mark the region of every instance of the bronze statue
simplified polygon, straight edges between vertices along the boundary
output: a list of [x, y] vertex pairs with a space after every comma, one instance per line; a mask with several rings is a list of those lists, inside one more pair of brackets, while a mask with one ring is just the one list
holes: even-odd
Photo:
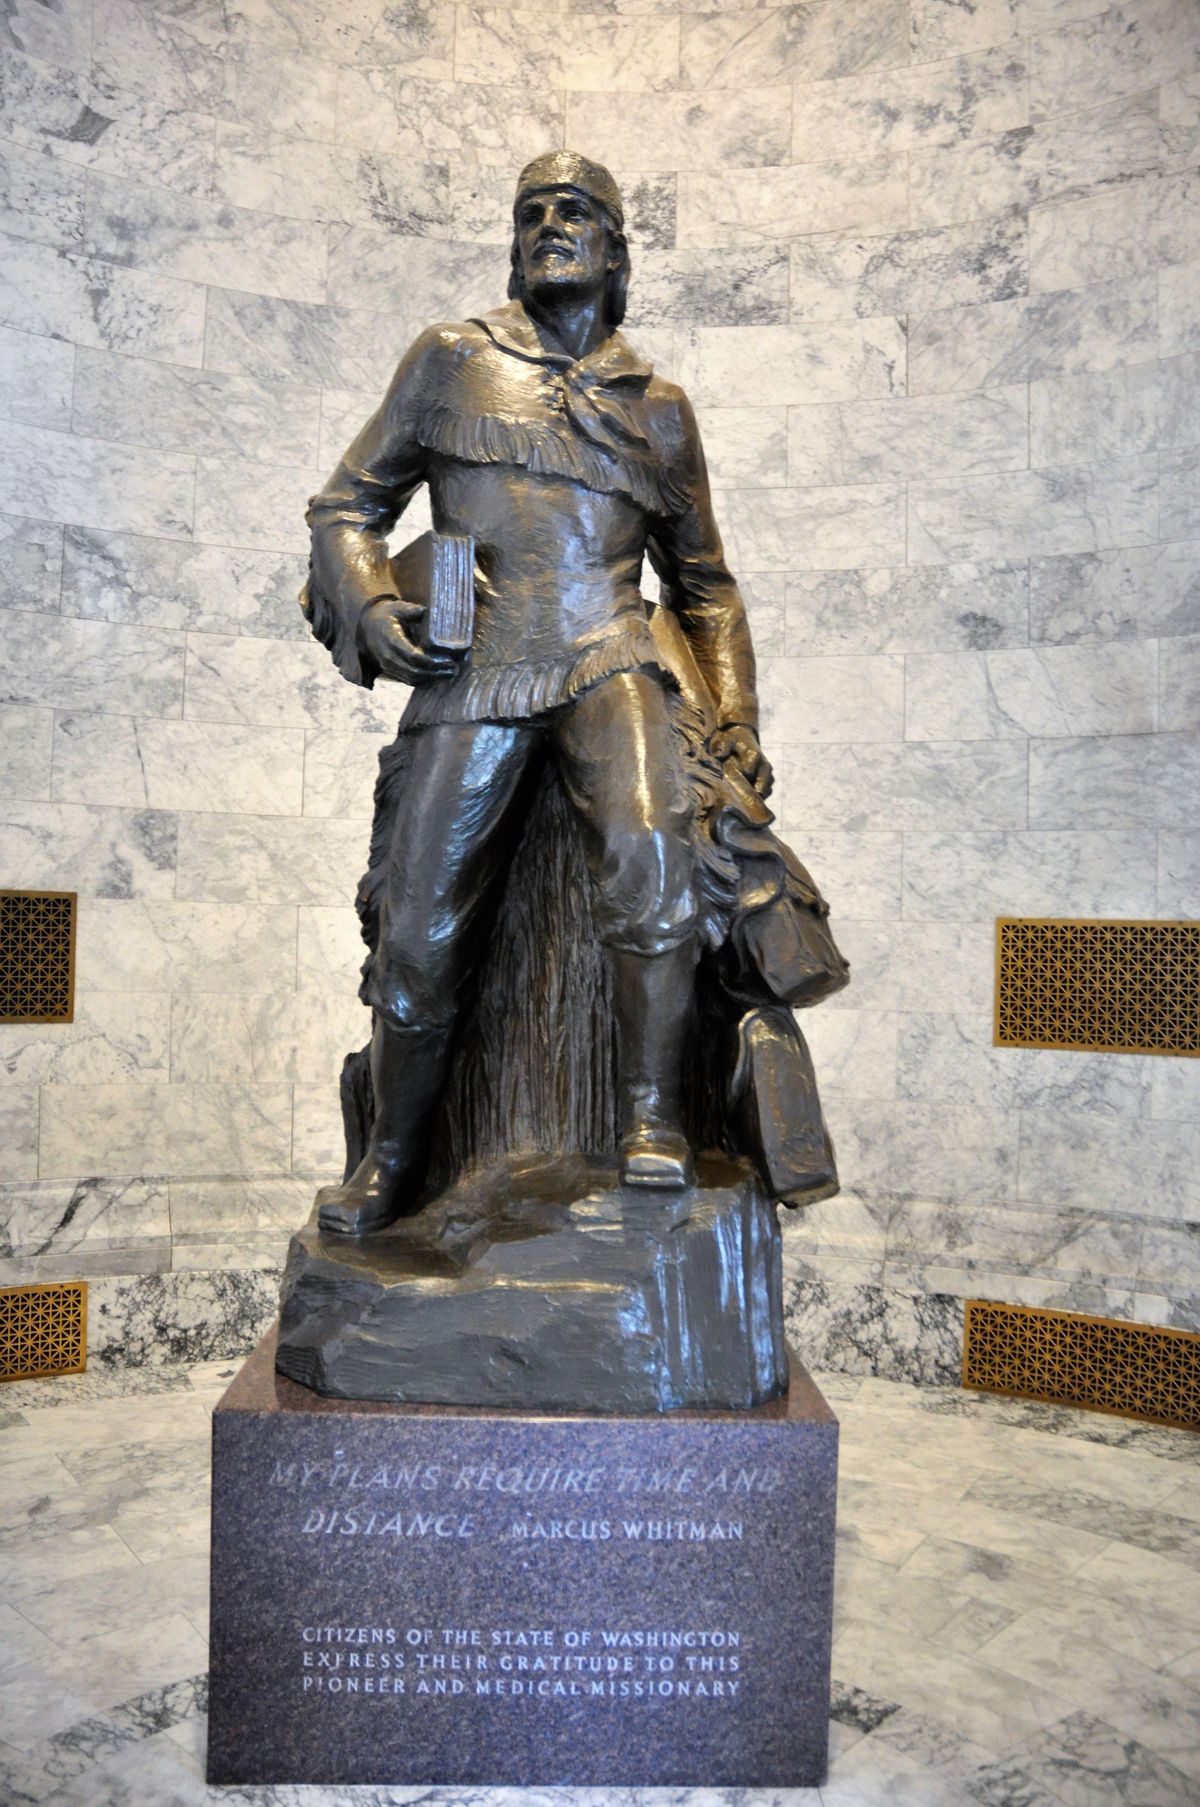
[[[695, 417], [682, 390], [657, 376], [620, 334], [630, 270], [621, 199], [610, 172], [569, 151], [538, 156], [517, 181], [508, 304], [480, 318], [429, 328], [404, 355], [383, 401], [311, 505], [312, 565], [303, 605], [314, 632], [352, 683], [394, 679], [414, 686], [395, 746], [382, 756], [370, 866], [358, 899], [369, 951], [361, 994], [374, 1013], [370, 1050], [347, 1061], [348, 1178], [318, 1196], [320, 1231], [361, 1238], [417, 1211], [481, 1155], [537, 1149], [616, 1157], [621, 1186], [660, 1189], [665, 1200], [694, 1183], [696, 1145], [751, 1159], [770, 1197], [798, 1203], [837, 1189], [806, 1048], [787, 1006], [815, 1001], [847, 980], [812, 879], [770, 830], [771, 771], [759, 743], [754, 659], [743, 601], [722, 556]], [[428, 484], [444, 589], [468, 549], [467, 647], [431, 622], [430, 593], [405, 595], [400, 578], [421, 561], [389, 557], [387, 537], [420, 484]], [[514, 1022], [541, 1008], [543, 1025], [513, 1049]], [[657, 606], [640, 589], [646, 559], [662, 584]]]

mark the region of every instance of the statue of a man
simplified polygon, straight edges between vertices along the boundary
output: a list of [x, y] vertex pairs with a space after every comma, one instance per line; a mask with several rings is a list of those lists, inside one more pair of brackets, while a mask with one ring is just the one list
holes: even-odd
[[[609, 964], [617, 1050], [620, 1178], [625, 1185], [682, 1188], [695, 1172], [681, 1097], [681, 1071], [700, 951], [704, 860], [699, 852], [701, 799], [678, 722], [682, 657], [704, 702], [703, 762], [712, 783], [736, 782], [745, 823], [763, 823], [772, 774], [759, 746], [754, 661], [743, 602], [721, 552], [695, 416], [682, 390], [654, 374], [620, 334], [630, 267], [620, 194], [609, 171], [571, 152], [538, 156], [517, 181], [509, 304], [481, 318], [429, 328], [404, 355], [384, 399], [311, 506], [312, 570], [304, 604], [315, 632], [353, 682], [390, 678], [415, 686], [401, 725], [406, 764], [379, 849], [371, 947], [361, 994], [373, 1011], [370, 1071], [373, 1119], [362, 1158], [345, 1182], [320, 1194], [321, 1229], [362, 1235], [415, 1208], [436, 1104], [496, 893], [528, 803], [530, 774], [550, 759], [583, 840], [594, 923]], [[386, 537], [419, 485], [428, 484], [435, 531], [474, 540], [477, 617], [470, 651], [450, 654], [422, 643], [419, 607], [396, 592]], [[681, 657], [673, 658], [638, 587], [646, 557], [659, 575]]]

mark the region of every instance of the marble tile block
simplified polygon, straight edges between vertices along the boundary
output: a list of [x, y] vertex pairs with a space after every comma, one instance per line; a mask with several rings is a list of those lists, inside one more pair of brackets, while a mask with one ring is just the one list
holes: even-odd
[[788, 321], [788, 262], [786, 248], [750, 245], [714, 260], [709, 251], [688, 249], [660, 252], [637, 272], [629, 323], [640, 345], [642, 325], [741, 326]]
[[176, 997], [172, 1004], [170, 1066], [172, 1083], [282, 1084], [293, 1081], [327, 1088], [338, 1111], [338, 1085], [344, 1056], [366, 1044], [371, 1034], [371, 1017], [351, 987], [343, 994], [293, 993], [274, 996], [228, 996], [206, 992]]
[[901, 837], [896, 832], [843, 832], [804, 829], [796, 846], [801, 858], [810, 869], [820, 889], [832, 906], [835, 932], [842, 913], [849, 917], [890, 919], [900, 915], [901, 875]]
[[711, 484], [720, 487], [776, 487], [787, 483], [787, 416], [784, 408], [715, 406], [703, 409], [699, 419]]
[[183, 635], [163, 630], [133, 628], [118, 624], [13, 613], [8, 616], [5, 669], [0, 676], [0, 697], [6, 702], [25, 702], [66, 709], [128, 713], [140, 710], [163, 717], [180, 715], [183, 697]]
[[367, 854], [370, 821], [331, 819], [195, 814], [181, 819], [175, 894], [182, 900], [265, 903], [330, 904], [352, 901]]
[[343, 1117], [335, 1086], [331, 1082], [319, 1085], [300, 1084], [294, 1085], [294, 1108], [292, 1142], [292, 1171], [295, 1176], [319, 1184], [339, 1181], [344, 1173], [346, 1157]]
[[305, 1182], [289, 1179], [240, 1180], [175, 1180], [169, 1185], [171, 1229], [178, 1246], [225, 1244], [233, 1252], [240, 1243], [285, 1242], [311, 1209], [311, 1187]]
[[394, 152], [368, 151], [299, 138], [255, 124], [218, 121], [213, 192], [233, 206], [275, 216], [313, 222], [343, 222], [400, 234], [444, 236], [448, 225], [450, 200], [447, 163], [415, 161]]
[[[372, 390], [377, 400], [402, 351], [420, 328], [414, 319], [410, 330], [409, 315], [381, 315], [366, 308], [334, 307], [227, 289], [210, 291], [204, 353], [205, 369], [238, 373], [272, 389], [279, 383]], [[394, 265], [393, 288], [400, 291], [402, 258], [394, 240], [389, 242]]]
[[66, 531], [63, 565], [64, 612], [78, 617], [174, 630], [248, 634], [273, 639], [307, 640], [309, 631], [298, 606], [299, 591], [306, 575], [306, 562], [300, 554], [268, 553], [72, 528]]
[[690, 89], [748, 89], [790, 81], [808, 83], [840, 77], [873, 68], [899, 68], [909, 61], [907, 8], [891, 0], [847, 0], [836, 6], [817, 0], [813, 3], [749, 11], [708, 12], [682, 18], [681, 63], [683, 85]]
[[1192, 828], [1195, 819], [1194, 786], [1200, 779], [1200, 738], [1182, 733], [1034, 742], [1030, 749], [1030, 823], [1040, 828], [1100, 829], [1151, 826], [1168, 830]]
[[0, 422], [0, 490], [11, 506], [18, 501], [32, 515], [82, 525], [154, 533], [173, 538], [191, 537], [196, 465], [193, 456], [111, 444], [101, 439]]
[[39, 1090], [36, 1085], [6, 1082], [0, 1086], [0, 1150], [2, 1150], [6, 1179], [17, 1181], [35, 1178], [38, 1174]]
[[0, 705], [0, 789], [9, 798], [48, 798], [50, 790], [53, 719], [52, 710], [20, 705]]
[[[486, 311], [502, 300], [511, 266], [505, 246], [495, 244], [403, 239], [354, 227], [330, 227], [329, 238], [328, 302], [335, 308], [374, 310], [411, 320], [414, 330], [432, 321], [459, 319]], [[411, 334], [395, 332], [392, 340], [397, 357]], [[252, 326], [247, 336], [257, 336], [258, 326]]]
[[1200, 1067], [1192, 1058], [1159, 1058], [1146, 1062], [1150, 1068], [1150, 1105], [1146, 1115], [1158, 1120], [1200, 1122]]
[[832, 1086], [841, 1094], [862, 1094], [883, 1098], [895, 1097], [898, 1017], [894, 1012], [847, 1009], [822, 1013], [815, 1011], [805, 1014], [803, 1026], [823, 1086]]
[[880, 151], [901, 152], [989, 137], [1028, 123], [1027, 66], [1020, 44], [1006, 44], [975, 55], [907, 69], [876, 70], [835, 81], [796, 87], [793, 109], [792, 160], [799, 163], [820, 162], [833, 144], [843, 156], [868, 156]]
[[1023, 645], [1027, 639], [1028, 575], [1023, 561], [788, 574], [785, 610], [785, 644], [788, 654], [932, 651], [951, 648], [985, 648]]
[[825, 1011], [860, 1008], [883, 1011], [987, 1011], [991, 1005], [994, 982], [994, 923], [984, 920], [947, 922], [925, 921], [860, 922], [850, 917], [839, 918], [836, 935], [853, 969], [853, 986], [825, 1004]]
[[213, 106], [221, 117], [252, 122], [301, 137], [333, 139], [336, 129], [336, 99], [337, 65], [295, 50], [249, 42], [227, 42], [222, 45], [221, 91]]
[[7, 1082], [70, 1085], [167, 1078], [169, 1059], [169, 1003], [164, 996], [76, 993], [74, 1021], [70, 1024], [0, 1024], [0, 1067]]
[[76, 355], [73, 425], [76, 432], [168, 450], [249, 457], [266, 463], [293, 464], [316, 458], [320, 399], [317, 390], [276, 382], [267, 385], [252, 378], [175, 368], [154, 360], [119, 357], [107, 352], [80, 348]]
[[1165, 731], [1200, 730], [1200, 637], [1161, 640], [1159, 647], [1160, 681], [1159, 726]]
[[958, 472], [1017, 470], [1028, 467], [1030, 452], [1027, 393], [1023, 386], [1008, 386], [959, 397], [901, 397], [889, 400], [789, 408], [789, 477], [794, 484], [855, 483], [905, 477], [917, 470], [926, 476]]
[[300, 993], [319, 992], [343, 998], [356, 995], [365, 954], [358, 919], [352, 907], [301, 906], [298, 911], [298, 947], [296, 987]]
[[1188, 264], [1173, 265], [1162, 269], [1159, 274], [1159, 310], [1161, 351], [1165, 358], [1200, 350], [1200, 258]]
[[99, 1170], [110, 1175], [192, 1176], [206, 1174], [286, 1174], [290, 1162], [291, 1096], [288, 1086], [184, 1085], [125, 1085], [42, 1089], [40, 1171], [46, 1179]]
[[[808, 1359], [830, 1372], [888, 1376], [944, 1386], [956, 1385], [961, 1372], [962, 1306], [956, 1299], [894, 1291], [877, 1285], [840, 1284], [823, 1277], [791, 1281], [785, 1295], [785, 1323], [789, 1337]], [[920, 1780], [922, 1807], [953, 1807], [945, 1798], [935, 1800], [936, 1781]], [[841, 1785], [832, 1779], [822, 1791], [837, 1801], [832, 1789]], [[856, 1797], [848, 1793], [845, 1797], [849, 1807]]]
[[1030, 104], [1034, 116], [1097, 106], [1115, 94], [1137, 94], [1200, 68], [1200, 48], [1191, 7], [1173, 5], [1170, 0], [1131, 0], [1131, 4], [1107, 10], [1041, 34], [1033, 43], [1031, 55]]
[[1103, 1117], [1092, 1112], [1064, 1111], [1026, 1112], [1021, 1119], [1020, 1199], [1039, 1205], [1058, 1204], [1090, 1208], [1101, 1197], [1109, 1208], [1142, 1218], [1194, 1221], [1200, 1199], [1200, 1124]]
[[646, 170], [702, 170], [745, 167], [759, 169], [788, 162], [792, 112], [786, 87], [767, 86], [731, 93], [717, 90], [641, 96], [598, 93], [567, 94], [565, 142], [587, 147], [587, 154], [609, 165], [629, 165]]
[[896, 1055], [897, 1095], [918, 1102], [942, 1099], [992, 1110], [1019, 1111], [1081, 1111], [1128, 1118], [1143, 1115], [1149, 1103], [1150, 1077], [1146, 1062], [1105, 1054], [999, 1048], [992, 1046], [993, 1024], [990, 1014], [935, 1014], [912, 1011], [901, 1015]]
[[715, 498], [718, 519], [722, 524], [725, 548], [733, 568], [754, 571], [852, 568], [861, 564], [880, 565], [903, 563], [905, 535], [905, 497], [903, 485], [888, 483], [825, 488], [721, 491]]
[[337, 7], [315, 14], [303, 0], [272, 0], [269, 5], [247, 6], [240, 31], [248, 40], [272, 49], [304, 50], [326, 61], [371, 67], [405, 66], [423, 58], [445, 61], [449, 56], [453, 33], [453, 8], [443, 0], [419, 0], [410, 8], [398, 12], [383, 0], [370, 0], [348, 12]]
[[904, 839], [903, 912], [906, 919], [969, 919], [981, 916], [1154, 916], [1155, 908], [1156, 835], [1151, 827], [1078, 832], [1033, 831], [977, 833], [907, 832]]
[[1092, 468], [1080, 466], [909, 485], [909, 559], [917, 564], [1074, 552], [1151, 542], [1158, 537], [1159, 473], [1156, 460], [1152, 457], [1113, 459]]
[[17, 327], [115, 351], [164, 358], [176, 364], [199, 365], [203, 354], [205, 291], [199, 286], [130, 269], [96, 258], [0, 234], [0, 320]]
[[145, 900], [116, 901], [95, 900], [80, 915], [77, 934], [76, 973], [81, 992], [261, 992], [292, 989], [296, 979], [295, 911], [286, 907]]
[[1129, 640], [1200, 632], [1200, 541], [1195, 540], [1035, 560], [1031, 564], [1030, 616], [1032, 640], [1062, 644], [1114, 639]]
[[1030, 462], [1036, 466], [1093, 462], [1108, 457], [1121, 457], [1153, 452], [1162, 444], [1168, 367], [1162, 364], [1140, 364], [1100, 373], [1030, 384]]
[[998, 1204], [1017, 1197], [1018, 1114], [934, 1101], [883, 1100], [858, 1096], [849, 1115], [831, 1113], [843, 1182], [852, 1189], [961, 1204]]
[[[910, 655], [906, 660], [905, 738], [929, 741], [1151, 733], [1157, 727], [1158, 649], [1152, 644], [1115, 643], [1109, 645], [1050, 647], [976, 653]], [[1190, 725], [1165, 720], [1163, 726]]]
[[786, 755], [778, 761], [778, 812], [785, 833], [811, 826], [849, 830], [1024, 828], [1025, 824], [1027, 751], [1025, 742], [972, 742], [935, 745], [880, 745], [857, 748], [828, 746], [816, 761], [809, 755]]
[[758, 681], [763, 733], [771, 745], [784, 748], [809, 743], [895, 741], [904, 739], [904, 660], [890, 655], [858, 656], [778, 657], [765, 664]]
[[319, 486], [322, 476], [314, 460], [309, 466], [263, 464], [251, 456], [201, 456], [196, 459], [194, 537], [208, 544], [275, 552], [306, 553], [310, 536], [304, 518], [308, 500]]
[[783, 653], [785, 579], [780, 573], [749, 574], [738, 583], [746, 608], [754, 644], [758, 658], [765, 660]]
[[[453, 83], [412, 74], [404, 64], [387, 67], [338, 67], [336, 140], [359, 149], [400, 154], [415, 161], [456, 161], [509, 166], [515, 171], [541, 150], [556, 148], [563, 143], [564, 99], [557, 91], [516, 91], [501, 85]], [[577, 133], [569, 142], [583, 142]]]
[[993, 388], [999, 385], [1087, 373], [1153, 360], [1157, 351], [1157, 289], [1148, 278], [1067, 290], [976, 307], [944, 309], [919, 317], [910, 324], [909, 387], [912, 394]]
[[1160, 832], [1158, 843], [1157, 906], [1155, 914], [1164, 917], [1188, 918], [1193, 915], [1197, 888], [1200, 883], [1200, 829]]
[[903, 160], [895, 155], [863, 159], [751, 170], [725, 169], [718, 172], [680, 172], [679, 183], [678, 241], [681, 245], [719, 248], [750, 244], [773, 244], [805, 234], [856, 229], [861, 232], [895, 230], [908, 224], [907, 183]]
[[1200, 255], [1200, 226], [1196, 222], [1200, 180], [1194, 170], [1146, 175], [1078, 199], [1034, 207], [1029, 214], [1030, 288], [1037, 291], [1084, 286], [1152, 273], [1165, 263], [1183, 262]]
[[324, 649], [313, 642], [270, 642], [249, 637], [190, 633], [188, 639], [186, 712], [189, 720], [303, 727], [370, 728], [382, 732], [398, 719], [397, 687], [385, 682], [370, 692], [342, 681]]
[[877, 236], [855, 233], [814, 235], [791, 243], [791, 313], [794, 320], [838, 320], [850, 316], [922, 314], [937, 309], [1006, 300], [1027, 292], [1026, 217], [1015, 210], [957, 225], [904, 231]]
[[221, 48], [210, 31], [197, 33], [188, 21], [164, 12], [149, 12], [132, 0], [105, 0], [102, 31], [95, 35], [93, 75], [101, 90], [134, 91], [167, 108], [205, 109], [218, 100], [222, 86]]
[[57, 523], [0, 515], [0, 608], [43, 614], [59, 612], [64, 529]]
[[893, 395], [903, 391], [905, 344], [901, 322], [882, 318], [834, 325], [788, 325], [698, 329], [689, 334], [681, 350], [679, 377], [695, 407], [728, 404], [733, 397], [742, 406], [824, 402]]
[[85, 3], [55, 12], [31, 0], [15, 0], [7, 19], [7, 40], [29, 56], [76, 70], [86, 69], [91, 55], [92, 25], [92, 7]]
[[379, 406], [383, 391], [383, 385], [375, 388], [354, 389], [324, 388], [321, 397], [321, 423], [317, 466], [323, 471], [332, 471], [361, 428]]
[[225, 1357], [241, 1357], [267, 1328], [278, 1310], [278, 1275], [268, 1272], [227, 1270], [198, 1273], [186, 1272], [92, 1282], [89, 1288], [89, 1349], [98, 1367], [124, 1368], [164, 1362], [205, 1361]]
[[310, 301], [325, 300], [326, 240], [322, 226], [232, 207], [228, 203], [196, 199], [92, 174], [88, 179], [84, 247], [88, 253], [169, 276], [220, 286], [251, 287], [265, 294]]
[[394, 740], [394, 734], [336, 729], [308, 729], [305, 733], [303, 772], [303, 814], [312, 817], [339, 817], [370, 818], [379, 753]]
[[639, 94], [677, 87], [680, 74], [680, 31], [678, 21], [670, 16], [625, 18], [615, 15], [574, 15], [569, 34], [546, 33], [541, 13], [471, 5], [459, 7], [454, 43], [454, 76], [459, 83], [506, 83], [517, 89], [560, 89]]
[[9, 144], [0, 149], [0, 230], [17, 238], [66, 249], [79, 249], [83, 238], [84, 200], [84, 176], [80, 168]]
[[82, 896], [125, 898], [138, 896], [166, 898], [174, 894], [177, 822], [173, 815], [154, 811], [131, 812], [107, 807], [10, 800], [0, 802], [0, 864], [8, 885], [29, 889], [74, 890]]
[[930, 1291], [962, 1297], [1000, 1297], [1007, 1301], [1091, 1312], [1104, 1303], [1108, 1288], [1128, 1294], [1128, 1276], [1137, 1271], [1144, 1233], [1140, 1224], [1111, 1219], [1099, 1211], [1046, 1212], [1016, 1209], [1010, 1202], [999, 1208], [978, 1207], [968, 1215], [935, 1203], [916, 1200], [902, 1202], [889, 1217], [885, 1280], [892, 1288]]
[[171, 1230], [166, 1184], [141, 1179], [121, 1180], [84, 1179], [74, 1182], [45, 1181], [26, 1185], [7, 1185], [0, 1189], [0, 1247], [7, 1261], [26, 1266], [31, 1278], [83, 1276], [106, 1271], [105, 1261], [133, 1260], [140, 1252], [162, 1266], [168, 1256]]
[[301, 813], [303, 773], [303, 732], [297, 730], [67, 713], [54, 722], [54, 792], [57, 800], [168, 810], [227, 810], [266, 817]]
[[1193, 446], [1184, 449], [1161, 452], [1159, 458], [1160, 480], [1160, 512], [1161, 538], [1171, 540], [1200, 537], [1200, 449]]
[[[62, 429], [70, 426], [71, 394], [75, 353], [73, 348], [53, 339], [0, 326], [0, 418], [45, 427]], [[786, 317], [786, 299], [781, 315]]]

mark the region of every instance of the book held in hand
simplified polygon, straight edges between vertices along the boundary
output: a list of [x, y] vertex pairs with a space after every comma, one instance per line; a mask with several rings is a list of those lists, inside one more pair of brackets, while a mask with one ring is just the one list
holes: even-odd
[[420, 640], [431, 650], [465, 650], [471, 646], [474, 625], [475, 591], [474, 585], [475, 543], [473, 537], [427, 532], [400, 550], [389, 563], [397, 591], [405, 601], [421, 604], [425, 611]]

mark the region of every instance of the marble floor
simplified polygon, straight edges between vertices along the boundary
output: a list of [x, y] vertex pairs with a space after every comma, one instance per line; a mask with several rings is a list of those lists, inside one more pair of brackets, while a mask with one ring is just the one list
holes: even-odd
[[1200, 1438], [1070, 1411], [834, 1374], [821, 1381], [842, 1422], [842, 1480], [831, 1775], [820, 1790], [207, 1789], [204, 1785], [208, 1416], [234, 1370], [228, 1362], [196, 1367], [145, 1369], [10, 1386], [0, 1394], [0, 1800], [4, 1807], [186, 1807], [205, 1801], [295, 1807], [418, 1802], [430, 1807], [934, 1807], [1180, 1807], [1200, 1803]]

